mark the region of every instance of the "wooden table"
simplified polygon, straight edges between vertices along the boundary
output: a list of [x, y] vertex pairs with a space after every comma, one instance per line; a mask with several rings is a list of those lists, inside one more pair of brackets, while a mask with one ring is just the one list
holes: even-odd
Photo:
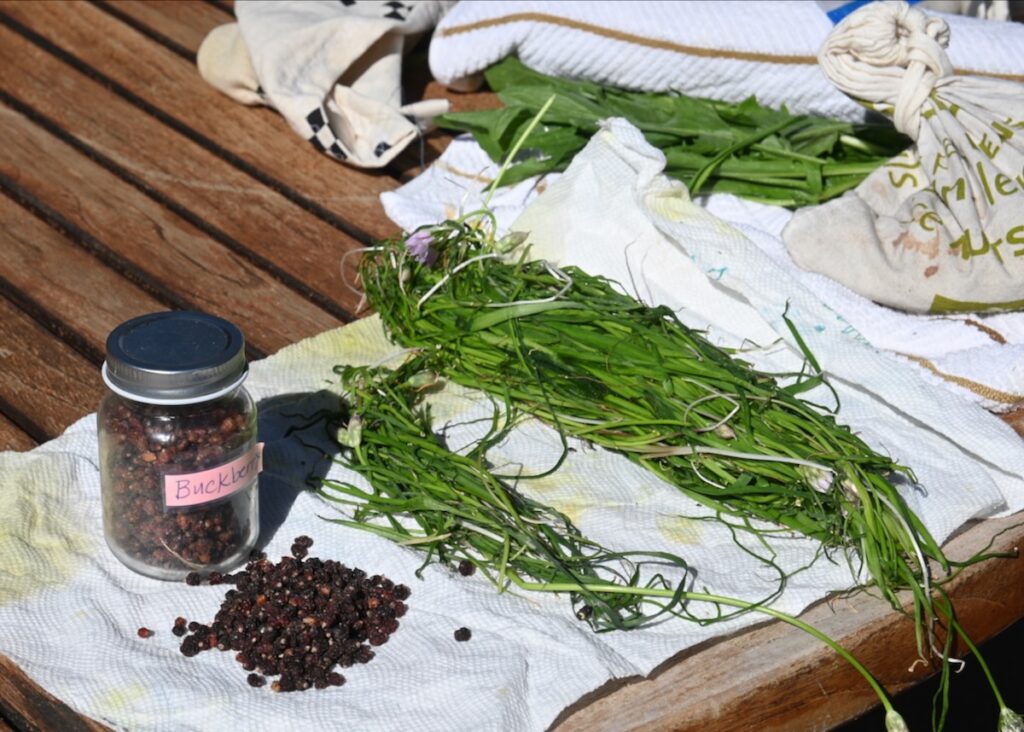
[[[252, 359], [357, 318], [357, 297], [342, 285], [339, 263], [345, 253], [394, 231], [379, 205], [379, 193], [394, 189], [421, 169], [418, 157], [408, 155], [378, 174], [349, 168], [313, 151], [272, 110], [242, 107], [206, 85], [195, 70], [195, 51], [209, 29], [232, 20], [230, 6], [222, 2], [110, 2], [100, 4], [0, 2], [0, 127], [0, 221], [0, 449], [27, 450], [60, 434], [73, 421], [94, 411], [103, 389], [99, 374], [107, 334], [115, 325], [138, 314], [165, 309], [198, 309], [222, 316], [242, 327]], [[615, 682], [580, 701], [558, 720], [564, 730], [645, 728], [719, 730], [827, 729], [872, 707], [874, 697], [853, 670], [806, 636], [770, 622], [671, 659], [649, 679]], [[912, 624], [875, 600], [859, 597], [813, 608], [805, 617], [848, 646], [893, 693], [920, 681], [932, 671], [906, 671], [913, 654]], [[964, 573], [954, 587], [964, 625], [980, 642], [1024, 616], [1024, 559], [988, 563]], [[0, 657], [0, 729], [98, 729], [101, 725], [81, 717], [37, 686], [9, 661]], [[962, 558], [996, 537], [995, 548], [1016, 548], [1024, 533], [1011, 519], [980, 523], [956, 538], [947, 550]], [[423, 54], [409, 68], [413, 96], [445, 94], [436, 84], [426, 83]], [[495, 104], [488, 94], [452, 96], [457, 110]], [[436, 134], [427, 141], [428, 158], [442, 149], [448, 138]]]

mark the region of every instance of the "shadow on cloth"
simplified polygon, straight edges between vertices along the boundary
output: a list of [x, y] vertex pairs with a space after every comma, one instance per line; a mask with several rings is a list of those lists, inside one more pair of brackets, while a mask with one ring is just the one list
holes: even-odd
[[285, 394], [258, 401], [258, 427], [260, 439], [264, 444], [263, 455], [263, 469], [259, 483], [259, 500], [260, 534], [257, 547], [263, 549], [286, 519], [296, 498], [301, 492], [315, 489], [326, 474], [340, 449], [333, 437], [334, 425], [339, 409], [338, 394], [327, 391]]

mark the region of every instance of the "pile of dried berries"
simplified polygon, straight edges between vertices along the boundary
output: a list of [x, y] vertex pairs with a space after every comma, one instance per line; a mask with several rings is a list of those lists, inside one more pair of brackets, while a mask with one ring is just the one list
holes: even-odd
[[109, 489], [104, 496], [105, 523], [111, 540], [125, 555], [148, 566], [183, 570], [221, 563], [242, 550], [251, 537], [255, 491], [238, 491], [229, 499], [188, 509], [166, 510], [164, 503], [163, 475], [199, 472], [231, 460], [252, 441], [256, 428], [254, 416], [246, 413], [242, 397], [228, 397], [207, 402], [178, 406], [152, 405], [114, 397], [101, 414], [101, 438], [107, 442]]
[[[346, 679], [333, 668], [368, 662], [375, 656], [371, 646], [383, 645], [398, 628], [400, 618], [405, 614], [409, 588], [379, 575], [367, 576], [365, 572], [333, 561], [305, 557], [313, 540], [300, 535], [291, 548], [292, 554], [273, 564], [262, 555], [256, 555], [241, 572], [207, 577], [210, 584], [233, 584], [212, 624], [189, 623], [178, 617], [171, 632], [184, 637], [179, 650], [188, 657], [212, 648], [237, 652], [235, 658], [249, 674], [248, 683], [256, 688], [265, 685], [265, 676], [280, 675], [270, 686], [275, 691], [296, 691], [342, 685]], [[196, 585], [199, 575], [190, 575], [185, 582]]]

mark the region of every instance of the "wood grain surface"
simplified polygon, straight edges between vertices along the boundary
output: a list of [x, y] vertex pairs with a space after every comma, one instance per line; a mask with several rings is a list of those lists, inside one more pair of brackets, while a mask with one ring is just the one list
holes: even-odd
[[8, 416], [39, 443], [59, 434], [74, 421], [95, 411], [104, 390], [97, 366], [61, 339], [56, 337], [8, 300], [0, 298], [0, 382], [3, 390], [3, 409]]
[[100, 723], [77, 714], [63, 703], [34, 684], [11, 660], [0, 656], [0, 730], [13, 729], [22, 732], [98, 732], [109, 729]]
[[0, 4], [8, 23], [14, 24], [71, 65], [91, 75], [152, 116], [200, 144], [267, 187], [278, 191], [343, 231], [364, 242], [393, 233], [394, 227], [382, 213], [378, 195], [397, 186], [392, 177], [339, 164], [325, 155], [310, 155], [311, 145], [292, 132], [283, 119], [272, 110], [242, 106], [202, 82], [194, 65], [91, 3], [25, 3], [8, 1]]
[[[256, 355], [266, 355], [301, 338], [314, 335], [343, 322], [292, 291], [253, 262], [219, 242], [184, 217], [155, 201], [17, 112], [0, 107], [5, 131], [5, 144], [0, 147], [0, 173], [30, 200], [43, 201], [57, 220], [72, 221], [78, 236], [112, 265], [143, 282], [158, 282], [152, 293], [171, 307], [215, 312], [240, 325]], [[138, 246], [141, 241], [154, 243], [145, 247]]]
[[38, 444], [29, 434], [11, 420], [4, 412], [4, 405], [0, 402], [0, 452], [7, 450], [19, 451], [26, 451], [31, 449]]
[[132, 317], [162, 309], [165, 305], [112, 268], [104, 266], [70, 239], [37, 218], [24, 216], [22, 207], [9, 198], [0, 198], [0, 245], [8, 256], [0, 257], [0, 276], [5, 282], [5, 290], [19, 295], [19, 308], [34, 314], [38, 320], [54, 323], [65, 340], [77, 339], [79, 351], [96, 366], [102, 361], [106, 337], [114, 327]]
[[135, 0], [107, 0], [98, 4], [99, 8], [108, 12], [149, 37], [179, 53], [182, 57], [194, 62], [199, 46], [211, 29], [235, 21], [230, 7], [204, 2], [190, 2], [184, 3], [179, 0], [146, 0], [142, 3]]
[[[343, 320], [351, 320], [358, 298], [341, 282], [342, 256], [364, 245], [274, 191], [267, 188], [192, 141], [154, 119], [86, 75], [76, 71], [9, 30], [0, 28], [0, 61], [18, 81], [11, 85], [12, 107], [159, 204], [167, 206], [226, 247], [244, 256]], [[290, 242], [302, 242], [300, 247], [289, 246]]]
[[[107, 333], [133, 315], [164, 309], [201, 309], [234, 321], [247, 336], [251, 358], [358, 318], [359, 295], [350, 288], [354, 251], [394, 232], [379, 203], [379, 193], [397, 188], [442, 152], [451, 138], [436, 130], [381, 171], [356, 170], [318, 153], [272, 109], [241, 106], [203, 83], [195, 68], [196, 51], [210, 29], [233, 20], [230, 1], [179, 0], [32, 3], [0, 0], [0, 248], [0, 398], [0, 450], [26, 450], [57, 436], [73, 422], [93, 412], [103, 391], [99, 373]], [[643, 679], [619, 679], [584, 697], [560, 715], [558, 730], [828, 730], [874, 706], [875, 697], [853, 669], [807, 636], [773, 621], [683, 652]], [[894, 693], [923, 681], [934, 669], [907, 669], [915, 654], [911, 623], [875, 598], [861, 595], [819, 603], [803, 617], [843, 643]], [[978, 642], [1024, 617], [1024, 559], [997, 559], [968, 568], [951, 585], [962, 622]], [[32, 682], [11, 659], [0, 658], [0, 730], [100, 730], [104, 725], [80, 716]], [[408, 98], [448, 98], [455, 110], [491, 108], [499, 103], [489, 91], [455, 95], [430, 79], [423, 42], [410, 54], [404, 73]], [[966, 557], [990, 543], [1010, 551], [1024, 540], [1021, 516], [984, 522], [960, 532], [947, 548], [952, 557]], [[1005, 418], [1024, 435], [1024, 410]]]

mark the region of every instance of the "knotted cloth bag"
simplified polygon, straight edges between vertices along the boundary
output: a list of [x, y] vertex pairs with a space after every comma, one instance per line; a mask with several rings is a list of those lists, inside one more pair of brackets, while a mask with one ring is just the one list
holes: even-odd
[[798, 266], [827, 275], [874, 301], [911, 312], [973, 312], [1024, 309], [1024, 85], [1010, 80], [955, 76], [945, 51], [951, 38], [946, 22], [899, 2], [874, 2], [853, 13], [836, 27], [819, 53], [819, 63], [830, 80], [842, 91], [871, 108], [891, 116], [896, 127], [914, 140], [916, 144], [869, 175], [857, 188], [830, 202], [797, 212], [782, 234], [787, 247]]

